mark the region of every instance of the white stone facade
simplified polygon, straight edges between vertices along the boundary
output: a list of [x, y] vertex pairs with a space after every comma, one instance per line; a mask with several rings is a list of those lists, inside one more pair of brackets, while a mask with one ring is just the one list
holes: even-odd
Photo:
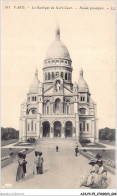
[[72, 83], [72, 61], [69, 54], [68, 50], [65, 45], [61, 42], [60, 37], [60, 28], [57, 26], [55, 33], [55, 41], [52, 43], [47, 51], [45, 61], [44, 59], [43, 74], [44, 79], [43, 83], [39, 81], [38, 76], [38, 70], [36, 69], [34, 77], [27, 95], [27, 101], [21, 104], [20, 125], [20, 141], [24, 141], [29, 138], [33, 137], [37, 139], [44, 137], [48, 137], [53, 138], [58, 137], [65, 138], [69, 137], [78, 139], [82, 138], [86, 138], [94, 142], [98, 142], [98, 119], [96, 113], [96, 105], [91, 98], [91, 95], [89, 91], [89, 87], [83, 77], [83, 71], [81, 68], [79, 75], [79, 79], [78, 83]]

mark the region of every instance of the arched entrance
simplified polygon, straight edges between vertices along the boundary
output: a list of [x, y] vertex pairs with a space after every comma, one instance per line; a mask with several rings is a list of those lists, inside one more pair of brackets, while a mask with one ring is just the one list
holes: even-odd
[[55, 121], [54, 124], [54, 137], [61, 137], [61, 122], [59, 121]]
[[72, 137], [72, 128], [73, 130], [72, 126], [72, 122], [71, 121], [67, 121], [65, 124], [65, 137]]
[[43, 137], [49, 137], [50, 135], [50, 123], [47, 121], [45, 121], [42, 123], [43, 127]]

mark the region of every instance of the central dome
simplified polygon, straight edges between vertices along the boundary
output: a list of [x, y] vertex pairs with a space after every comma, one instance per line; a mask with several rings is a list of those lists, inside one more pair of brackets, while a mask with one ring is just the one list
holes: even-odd
[[46, 59], [55, 58], [62, 58], [70, 60], [70, 57], [69, 52], [65, 45], [60, 41], [62, 40], [55, 40], [49, 47], [46, 54]]
[[70, 60], [70, 56], [69, 52], [67, 48], [64, 44], [60, 39], [60, 29], [58, 25], [56, 28], [55, 39], [55, 41], [50, 45], [46, 53], [46, 58], [44, 59], [51, 59], [60, 58]]

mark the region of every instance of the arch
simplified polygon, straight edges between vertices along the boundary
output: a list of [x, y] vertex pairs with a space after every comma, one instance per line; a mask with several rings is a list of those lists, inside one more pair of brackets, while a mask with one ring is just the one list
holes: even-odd
[[43, 137], [49, 137], [50, 135], [50, 123], [47, 121], [43, 121], [42, 123]]
[[66, 121], [65, 124], [65, 137], [72, 137], [73, 127], [72, 122], [70, 121]]
[[[79, 108], [79, 112], [81, 115], [81, 113], [85, 115], [88, 115], [89, 113], [90, 112], [88, 107], [84, 106], [80, 106]], [[84, 113], [81, 112], [84, 110]]]
[[61, 137], [61, 129], [62, 125], [60, 121], [55, 121], [53, 124], [53, 129], [54, 127], [53, 131], [54, 129], [54, 137]]
[[57, 115], [60, 111], [60, 103], [61, 101], [58, 97], [55, 101], [55, 112]]

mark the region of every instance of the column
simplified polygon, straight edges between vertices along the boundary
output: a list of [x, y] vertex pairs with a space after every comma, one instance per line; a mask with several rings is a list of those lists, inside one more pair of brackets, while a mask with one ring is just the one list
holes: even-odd
[[95, 124], [95, 142], [98, 143], [99, 141], [99, 119], [96, 119]]
[[53, 102], [51, 102], [50, 105], [50, 114], [53, 114]]
[[25, 129], [25, 119], [23, 117], [22, 122], [22, 140], [24, 143], [26, 138]]
[[55, 102], [53, 102], [53, 113], [55, 113]]
[[61, 138], [65, 139], [65, 127], [63, 125], [61, 128]]
[[95, 134], [95, 120], [93, 120], [95, 119], [91, 120], [91, 142], [94, 142]]
[[40, 114], [38, 112], [37, 116], [36, 127], [36, 136], [38, 140], [40, 133]]
[[42, 138], [43, 136], [43, 125], [40, 125], [40, 133], [39, 137]]
[[22, 119], [20, 119], [19, 122], [19, 142], [23, 141], [22, 140]]
[[50, 127], [50, 138], [53, 138], [53, 127]]
[[63, 102], [60, 102], [60, 113], [63, 113]]
[[43, 104], [44, 110], [44, 114], [46, 114], [46, 104], [45, 103]]
[[76, 139], [78, 142], [79, 138], [79, 116], [77, 112], [76, 117]]
[[72, 127], [72, 137], [75, 138], [76, 136], [76, 128], [74, 127]]

